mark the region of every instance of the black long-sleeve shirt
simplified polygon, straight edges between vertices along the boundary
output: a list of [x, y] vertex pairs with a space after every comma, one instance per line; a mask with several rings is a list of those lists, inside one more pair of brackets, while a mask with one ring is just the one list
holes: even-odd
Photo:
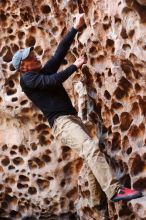
[[61, 115], [65, 115], [72, 114], [77, 115], [76, 109], [74, 108], [68, 95], [62, 84], [65, 80], [69, 78], [77, 69], [76, 65], [73, 64], [64, 70], [57, 73], [57, 69], [58, 70], [70, 46], [73, 41], [77, 31], [73, 26], [70, 31], [65, 35], [59, 44], [53, 56], [46, 63], [39, 72], [27, 72], [21, 75], [20, 80], [20, 84], [24, 92], [27, 96], [44, 114], [47, 118], [50, 125], [52, 127], [55, 119]]

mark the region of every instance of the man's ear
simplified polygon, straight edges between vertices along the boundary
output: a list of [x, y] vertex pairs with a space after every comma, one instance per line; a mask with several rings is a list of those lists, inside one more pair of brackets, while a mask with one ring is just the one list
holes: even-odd
[[19, 72], [22, 72], [22, 63], [19, 68]]

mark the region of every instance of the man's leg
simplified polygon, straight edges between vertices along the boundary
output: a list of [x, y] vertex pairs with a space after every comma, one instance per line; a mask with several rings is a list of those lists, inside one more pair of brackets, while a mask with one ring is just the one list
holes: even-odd
[[88, 183], [88, 187], [90, 194], [90, 202], [89, 202], [91, 207], [98, 206], [100, 206], [104, 199], [105, 199], [105, 195], [102, 190], [100, 185], [94, 175], [87, 163], [84, 163], [81, 170], [80, 171], [79, 175], [80, 179], [79, 177], [79, 182], [81, 186], [82, 189], [82, 185], [87, 181]]
[[65, 116], [61, 116], [57, 118], [53, 127], [54, 132], [54, 136], [59, 140], [61, 141], [61, 143], [70, 147], [78, 153], [80, 157], [82, 157], [87, 163], [100, 185], [102, 189], [106, 194], [109, 200], [110, 199], [115, 195], [115, 194], [120, 186], [119, 182], [115, 179], [107, 162], [103, 153], [100, 152], [98, 145], [90, 136], [86, 128], [79, 117], [77, 116], [71, 115], [67, 115]]

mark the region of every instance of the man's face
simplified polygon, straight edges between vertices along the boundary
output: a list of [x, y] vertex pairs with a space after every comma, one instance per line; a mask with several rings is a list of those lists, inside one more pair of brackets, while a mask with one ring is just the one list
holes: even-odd
[[22, 61], [21, 66], [22, 71], [24, 72], [27, 71], [25, 72], [30, 71], [40, 71], [42, 67], [41, 61], [37, 58], [35, 51], [34, 50], [30, 52], [28, 57]]

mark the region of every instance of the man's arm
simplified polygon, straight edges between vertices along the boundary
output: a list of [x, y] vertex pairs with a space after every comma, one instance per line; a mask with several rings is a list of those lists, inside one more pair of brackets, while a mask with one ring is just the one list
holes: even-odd
[[42, 73], [44, 70], [44, 74], [51, 74], [57, 72], [57, 70], [58, 70], [60, 66], [63, 61], [64, 57], [66, 56], [67, 52], [71, 45], [78, 30], [73, 27], [72, 27], [70, 31], [66, 34], [59, 44], [57, 48], [53, 57], [49, 60], [47, 62], [42, 69]]
[[61, 84], [67, 79], [77, 70], [77, 66], [74, 64], [73, 64], [64, 70], [60, 72], [52, 74], [53, 75], [46, 75], [32, 72], [22, 75], [23, 85], [24, 83], [25, 87], [32, 89], [44, 89], [54, 87]]

